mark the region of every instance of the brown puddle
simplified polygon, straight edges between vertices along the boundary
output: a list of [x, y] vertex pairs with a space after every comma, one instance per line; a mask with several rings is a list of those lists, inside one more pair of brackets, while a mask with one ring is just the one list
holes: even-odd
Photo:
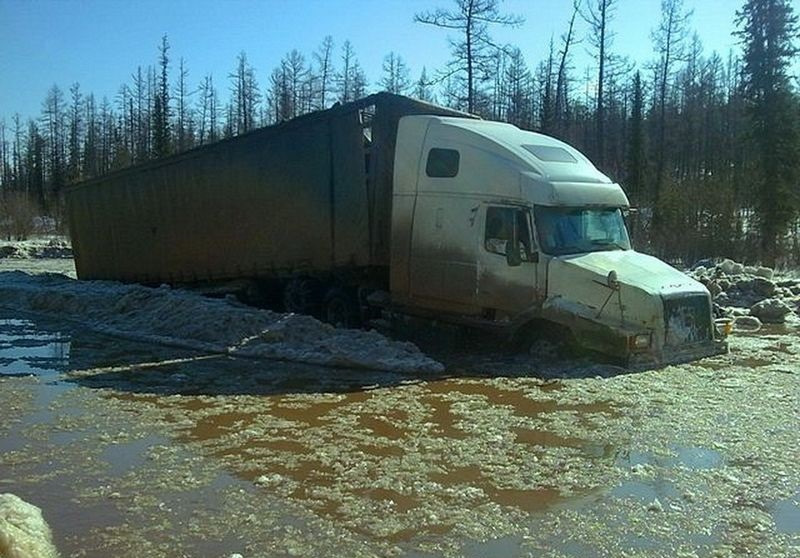
[[483, 475], [479, 467], [475, 466], [466, 466], [464, 467], [452, 468], [443, 472], [430, 475], [431, 479], [437, 482], [454, 485], [459, 484], [476, 484], [485, 482]]
[[328, 420], [324, 415], [343, 404], [338, 402], [326, 402], [314, 403], [309, 405], [303, 404], [298, 404], [295, 406], [286, 406], [287, 402], [277, 402], [276, 406], [271, 407], [267, 413], [277, 417], [296, 422], [301, 422], [313, 427], [325, 424]]
[[217, 414], [199, 419], [194, 427], [187, 431], [185, 436], [186, 440], [201, 441], [220, 438], [234, 431], [239, 431], [245, 428], [254, 422], [255, 418], [259, 416], [257, 413], [242, 413], [231, 412]]
[[[561, 404], [554, 400], [529, 398], [522, 390], [513, 390], [503, 389], [481, 382], [466, 382], [451, 379], [429, 383], [427, 387], [431, 393], [448, 393], [457, 392], [465, 395], [485, 397], [492, 404], [512, 407], [516, 415], [525, 416], [534, 416], [562, 411], [573, 411], [581, 413], [603, 413], [613, 416], [619, 416], [620, 413], [611, 402], [604, 401], [581, 404]], [[563, 385], [559, 382], [553, 382], [539, 386], [541, 391], [547, 392], [563, 389]]]
[[544, 447], [559, 447], [582, 448], [588, 444], [585, 441], [577, 438], [569, 437], [564, 437], [554, 433], [542, 430], [537, 430], [525, 428], [514, 428], [513, 430], [516, 435], [516, 440], [521, 443]]
[[528, 512], [535, 512], [543, 510], [555, 504], [562, 498], [557, 490], [552, 488], [522, 489], [494, 489], [485, 490], [491, 499], [499, 504], [506, 506], [513, 506]]
[[395, 425], [395, 423], [402, 424], [408, 417], [404, 411], [394, 411], [381, 416], [369, 415], [361, 415], [358, 422], [364, 427], [372, 431], [375, 435], [387, 438], [393, 440], [400, 440], [406, 436], [407, 430]]
[[435, 426], [437, 433], [445, 437], [459, 439], [463, 439], [467, 437], [467, 433], [455, 426], [455, 422], [459, 419], [451, 411], [452, 406], [450, 402], [439, 397], [426, 397], [423, 401], [432, 408], [432, 412], [430, 416], [431, 421]]

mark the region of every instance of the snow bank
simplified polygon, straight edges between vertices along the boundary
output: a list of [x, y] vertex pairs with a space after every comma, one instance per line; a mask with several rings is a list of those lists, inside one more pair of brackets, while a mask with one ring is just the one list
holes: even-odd
[[374, 331], [336, 329], [309, 316], [277, 313], [253, 308], [229, 299], [209, 299], [198, 294], [164, 286], [156, 288], [102, 281], [76, 281], [60, 275], [31, 275], [21, 272], [0, 272], [0, 307], [43, 314], [77, 322], [95, 331], [129, 339], [241, 356], [286, 360], [330, 366], [356, 367], [403, 372], [440, 372], [444, 366], [422, 353], [411, 343], [393, 341]]
[[56, 558], [58, 553], [52, 542], [51, 531], [42, 516], [41, 510], [37, 507], [26, 502], [14, 494], [6, 493], [0, 495], [0, 557], [5, 558]]
[[800, 279], [776, 274], [772, 268], [747, 266], [729, 259], [718, 262], [707, 260], [697, 263], [689, 273], [709, 289], [719, 313], [734, 318], [751, 316], [768, 323], [800, 322]]

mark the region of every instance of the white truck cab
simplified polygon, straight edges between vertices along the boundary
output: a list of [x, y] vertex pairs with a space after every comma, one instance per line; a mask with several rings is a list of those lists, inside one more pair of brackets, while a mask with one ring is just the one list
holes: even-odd
[[725, 351], [727, 346], [714, 325], [710, 293], [703, 285], [658, 259], [632, 250], [623, 215], [630, 205], [624, 192], [578, 151], [559, 140], [502, 123], [454, 117], [415, 115], [400, 118], [395, 154], [392, 207], [390, 284], [392, 304], [413, 313], [425, 313], [464, 322], [516, 331], [534, 321], [547, 321], [568, 329], [581, 346], [631, 361], [673, 362]]

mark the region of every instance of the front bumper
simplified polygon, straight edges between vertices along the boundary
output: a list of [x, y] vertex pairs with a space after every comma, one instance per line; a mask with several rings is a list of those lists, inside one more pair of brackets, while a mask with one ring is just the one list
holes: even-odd
[[707, 357], [728, 353], [728, 343], [726, 339], [714, 339], [714, 340], [691, 344], [692, 345], [665, 347], [661, 352], [651, 351], [630, 353], [627, 362], [628, 366], [636, 367], [641, 366], [663, 366], [684, 363], [698, 360]]

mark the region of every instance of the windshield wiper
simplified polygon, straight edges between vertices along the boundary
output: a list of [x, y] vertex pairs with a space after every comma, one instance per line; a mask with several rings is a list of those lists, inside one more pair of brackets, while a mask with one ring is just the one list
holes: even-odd
[[621, 250], [625, 250], [628, 248], [617, 241], [605, 239], [594, 239], [589, 242], [594, 246], [603, 246], [611, 248], [616, 248]]

